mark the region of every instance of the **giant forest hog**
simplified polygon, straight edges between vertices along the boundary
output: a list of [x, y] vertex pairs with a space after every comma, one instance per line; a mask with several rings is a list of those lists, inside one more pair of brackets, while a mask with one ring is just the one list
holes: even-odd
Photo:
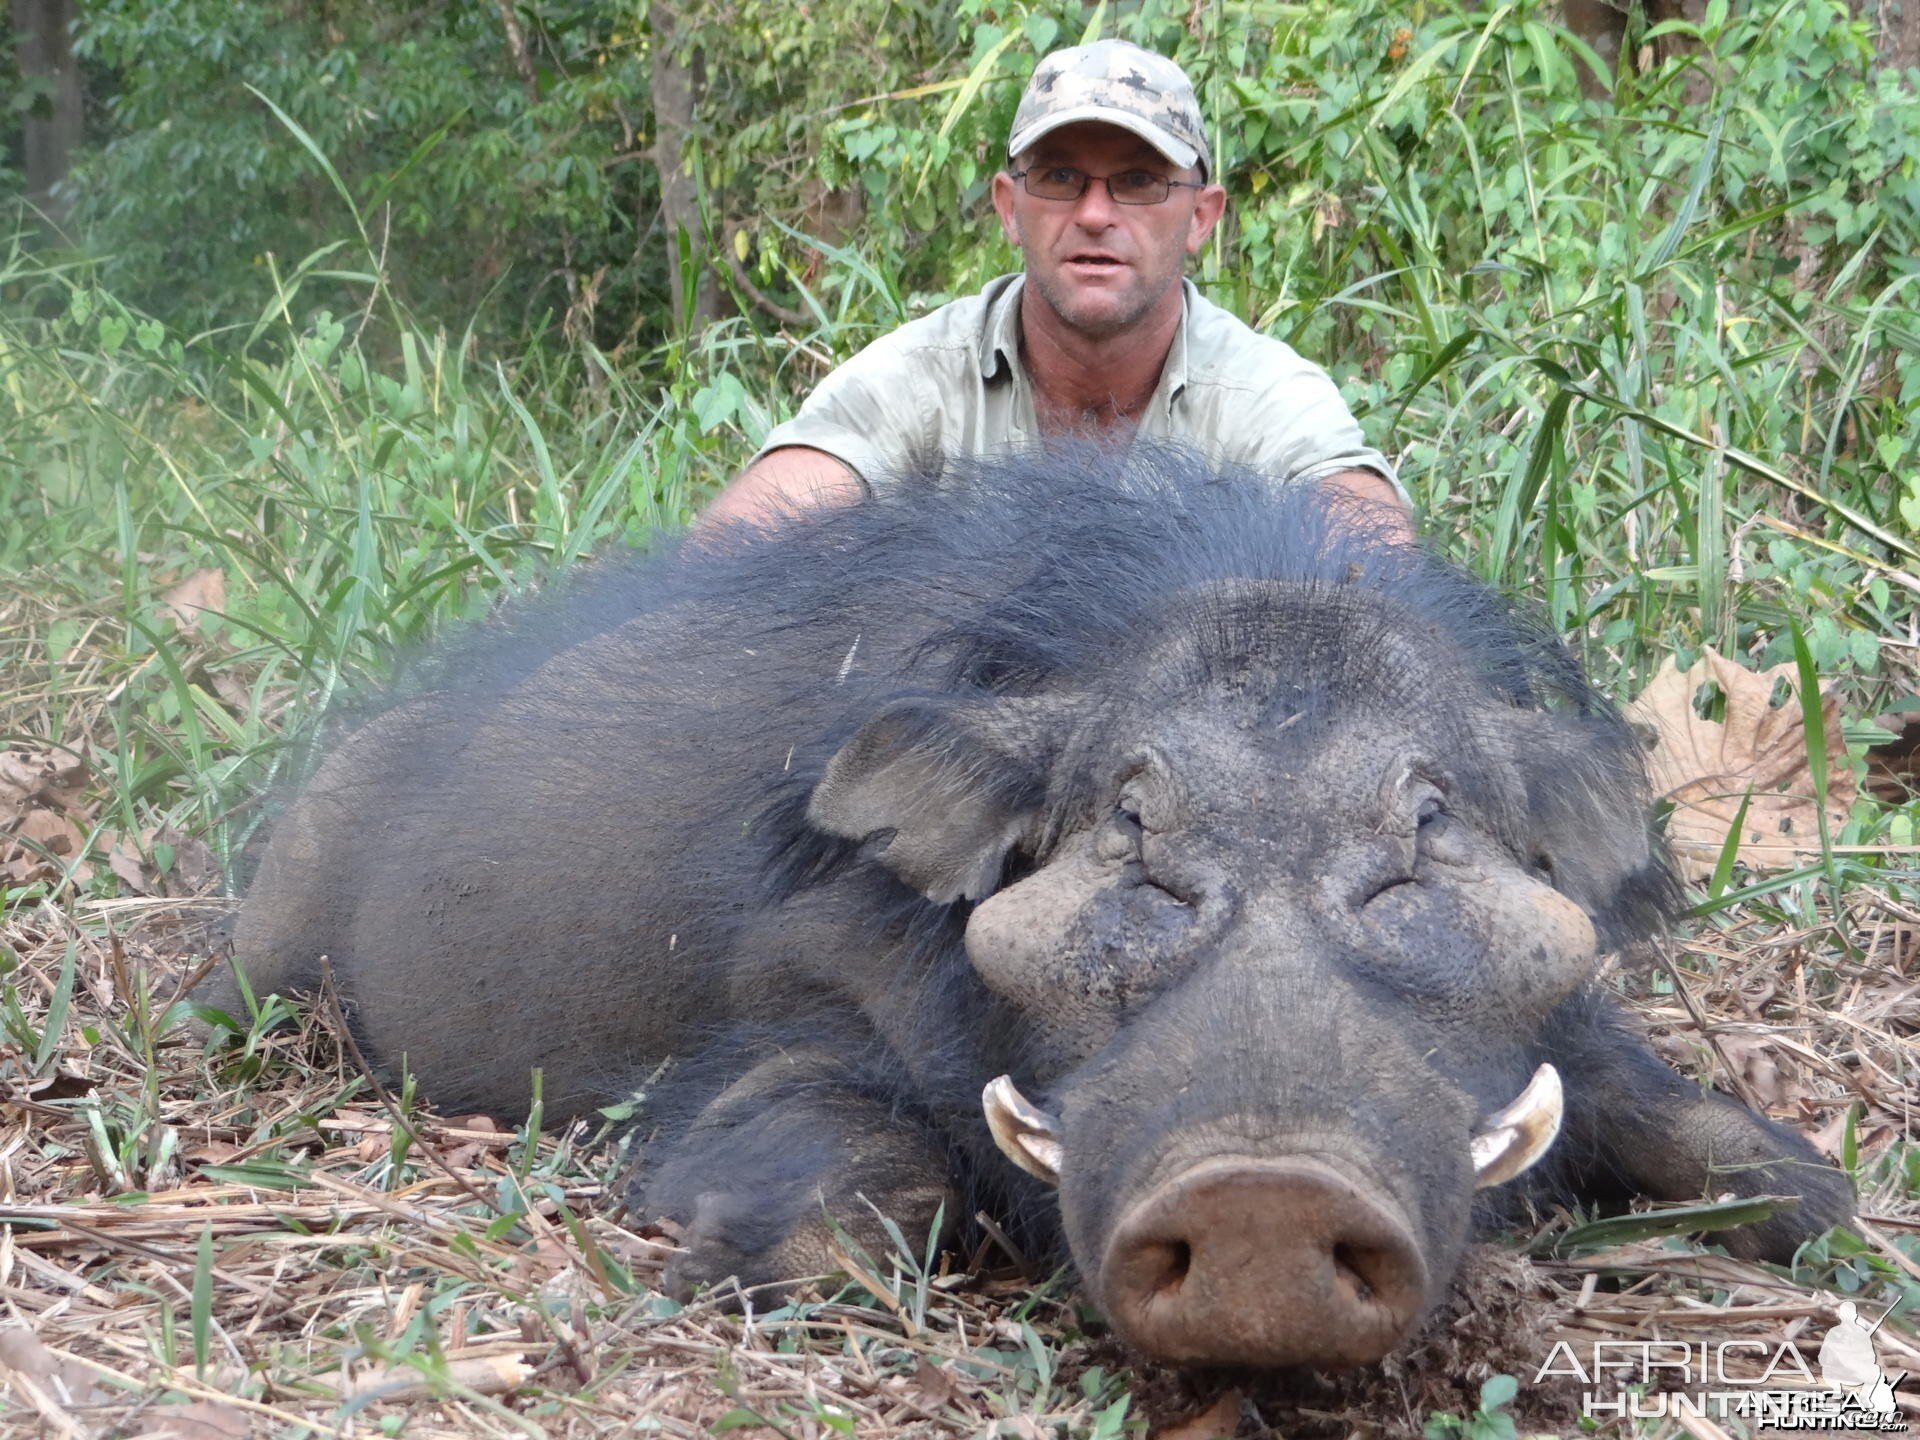
[[874, 1205], [912, 1231], [987, 1207], [1032, 1246], [1069, 1252], [1092, 1298], [1136, 1347], [1171, 1362], [1339, 1366], [1380, 1358], [1444, 1291], [1473, 1228], [1527, 1186], [1559, 1198], [1797, 1195], [1799, 1205], [1717, 1238], [1739, 1254], [1779, 1260], [1851, 1211], [1849, 1184], [1792, 1133], [1661, 1065], [1592, 980], [1598, 956], [1650, 932], [1674, 912], [1677, 891], [1651, 832], [1637, 746], [1555, 636], [1431, 554], [1373, 542], [1302, 486], [1280, 492], [1180, 454], [1136, 448], [1128, 458], [1082, 450], [1000, 463], [679, 553], [611, 560], [446, 646], [398, 700], [336, 745], [279, 824], [246, 904], [235, 947], [256, 991], [314, 989], [325, 955], [367, 1052], [450, 1109], [522, 1113], [537, 1065], [550, 1119], [608, 1103], [672, 1058], [642, 1113], [649, 1133], [631, 1206], [685, 1229], [667, 1284], [681, 1294], [731, 1274], [752, 1285], [829, 1268], [827, 1214], [871, 1237]]

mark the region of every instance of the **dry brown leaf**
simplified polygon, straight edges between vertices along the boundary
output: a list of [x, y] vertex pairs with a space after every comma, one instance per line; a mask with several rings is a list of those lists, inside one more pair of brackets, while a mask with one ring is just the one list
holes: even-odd
[[461, 1145], [444, 1152], [441, 1158], [447, 1168], [457, 1172], [463, 1172], [472, 1168], [478, 1160], [482, 1152], [478, 1145]]
[[[1853, 1108], [1848, 1106], [1835, 1111], [1823, 1125], [1804, 1130], [1805, 1137], [1823, 1154], [1838, 1163], [1844, 1158], [1845, 1136]], [[1898, 1124], [1888, 1124], [1882, 1116], [1869, 1115], [1854, 1123], [1856, 1151], [1861, 1157], [1873, 1154], [1880, 1145], [1904, 1138], [1904, 1132]]]
[[517, 1256], [511, 1267], [511, 1273], [523, 1280], [550, 1280], [573, 1268], [574, 1254], [564, 1245], [550, 1236], [542, 1235], [537, 1238]]
[[195, 572], [163, 593], [158, 607], [160, 615], [182, 632], [194, 632], [200, 630], [203, 612], [223, 612], [226, 605], [224, 574], [218, 569], [204, 569]]
[[65, 751], [47, 749], [34, 751], [12, 750], [0, 752], [0, 826], [4, 826], [33, 808], [52, 808], [68, 811], [82, 810], [81, 797], [88, 779], [88, 767], [84, 761]]
[[85, 842], [85, 834], [65, 815], [49, 809], [36, 809], [28, 813], [9, 833], [20, 839], [33, 842], [50, 855], [64, 862], [79, 854]]
[[959, 1390], [952, 1375], [923, 1356], [919, 1360], [912, 1378], [912, 1386], [927, 1407], [937, 1409], [953, 1402]]
[[253, 709], [253, 700], [249, 686], [229, 671], [223, 669], [212, 671], [209, 681], [216, 696], [231, 713], [243, 718], [249, 716]]
[[189, 1147], [182, 1151], [182, 1160], [192, 1166], [228, 1164], [242, 1152], [242, 1147], [225, 1141], [211, 1139]]
[[162, 827], [150, 833], [143, 832], [144, 843], [150, 847], [156, 844], [169, 845], [173, 851], [172, 864], [158, 886], [167, 895], [198, 895], [217, 885], [222, 877], [219, 864], [211, 849], [204, 841], [169, 827]]
[[[1771, 703], [1777, 681], [1795, 675], [1791, 663], [1755, 673], [1708, 647], [1697, 664], [1681, 673], [1670, 657], [1650, 684], [1625, 710], [1628, 720], [1651, 729], [1657, 739], [1647, 762], [1655, 796], [1673, 801], [1667, 836], [1682, 873], [1695, 882], [1710, 878], [1744, 797], [1752, 791], [1737, 855], [1741, 862], [1757, 872], [1789, 868], [1819, 853], [1819, 821], [1801, 706], [1792, 692], [1779, 707]], [[1856, 795], [1856, 783], [1847, 756], [1837, 700], [1827, 693], [1821, 700], [1828, 759], [1827, 817], [1834, 830], [1845, 822]], [[1708, 720], [1696, 713], [1693, 700], [1701, 685], [1715, 684], [1725, 697], [1725, 719]]]
[[1775, 1055], [1775, 1048], [1770, 1035], [1730, 1034], [1717, 1037], [1718, 1047], [1726, 1062], [1737, 1071], [1749, 1094], [1762, 1108], [1770, 1111], [1782, 1103], [1785, 1093], [1781, 1070]]
[[[123, 832], [115, 837], [107, 852], [108, 865], [128, 893], [155, 896], [198, 895], [219, 881], [219, 865], [204, 842], [169, 827], [144, 827], [136, 836]], [[156, 845], [171, 848], [171, 862], [164, 874], [149, 856], [154, 856]], [[96, 844], [106, 845], [104, 836]]]
[[348, 1149], [346, 1153], [350, 1154], [360, 1163], [371, 1164], [385, 1157], [391, 1149], [391, 1139], [388, 1135], [377, 1134], [367, 1136]]
[[61, 1408], [95, 1404], [104, 1398], [104, 1391], [97, 1385], [91, 1372], [83, 1366], [50, 1350], [29, 1330], [20, 1326], [0, 1328], [0, 1384], [10, 1381], [26, 1388]]
[[128, 892], [138, 895], [153, 894], [152, 885], [138, 847], [127, 835], [121, 834], [115, 840], [108, 853], [108, 867]]
[[1243, 1408], [1242, 1393], [1235, 1388], [1223, 1394], [1212, 1405], [1195, 1415], [1155, 1430], [1152, 1440], [1228, 1440], [1237, 1431]]
[[[30, 810], [0, 835], [0, 880], [12, 886], [57, 878], [85, 847], [85, 834], [62, 812], [43, 808]], [[73, 867], [73, 881], [84, 885], [93, 875], [93, 865], [84, 861]], [[37, 850], [21, 841], [32, 842]]]
[[[86, 844], [83, 825], [90, 823], [90, 810], [81, 802], [89, 774], [86, 762], [64, 751], [50, 749], [0, 751], [0, 884], [19, 885], [57, 878]], [[92, 878], [93, 866], [85, 861], [74, 869], [74, 881], [83, 884]]]

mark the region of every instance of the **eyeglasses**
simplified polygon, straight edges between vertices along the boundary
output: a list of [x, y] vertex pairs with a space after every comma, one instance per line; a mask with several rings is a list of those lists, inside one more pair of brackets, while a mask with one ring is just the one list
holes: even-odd
[[1102, 177], [1090, 175], [1076, 168], [1067, 166], [1044, 166], [1010, 173], [1010, 178], [1022, 182], [1027, 193], [1038, 198], [1060, 201], [1076, 201], [1084, 195], [1090, 183], [1097, 179], [1103, 181], [1112, 200], [1121, 205], [1153, 205], [1165, 202], [1173, 188], [1205, 189], [1205, 182], [1175, 181], [1145, 169], [1133, 169]]

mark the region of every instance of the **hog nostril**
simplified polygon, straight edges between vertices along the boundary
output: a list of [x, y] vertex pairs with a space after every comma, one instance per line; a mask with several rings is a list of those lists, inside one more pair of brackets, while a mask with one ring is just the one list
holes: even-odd
[[1332, 1256], [1338, 1277], [1356, 1297], [1363, 1300], [1371, 1298], [1372, 1291], [1358, 1263], [1358, 1257], [1352, 1246], [1339, 1244], [1333, 1248]]
[[1177, 1292], [1190, 1273], [1192, 1264], [1192, 1250], [1190, 1244], [1182, 1239], [1168, 1243], [1165, 1247], [1162, 1273], [1155, 1286], [1156, 1290], [1164, 1295]]
[[1337, 1277], [1359, 1301], [1371, 1301], [1374, 1297], [1374, 1289], [1367, 1277], [1370, 1266], [1368, 1262], [1376, 1257], [1344, 1242], [1333, 1246], [1332, 1257]]

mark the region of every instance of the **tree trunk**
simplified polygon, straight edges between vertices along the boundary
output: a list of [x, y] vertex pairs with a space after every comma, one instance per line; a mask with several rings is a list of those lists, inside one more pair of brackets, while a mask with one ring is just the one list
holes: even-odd
[[1904, 71], [1920, 66], [1920, 0], [1852, 0], [1853, 12], [1873, 24], [1881, 62], [1884, 66]]
[[540, 98], [537, 73], [530, 54], [525, 36], [514, 7], [514, 0], [497, 0], [497, 7], [500, 14], [510, 54], [530, 103], [538, 104]]
[[28, 200], [57, 225], [64, 217], [64, 201], [53, 193], [70, 171], [72, 154], [82, 140], [83, 106], [78, 70], [71, 47], [72, 0], [11, 0], [11, 19], [16, 42], [18, 67], [24, 80], [39, 93], [25, 118], [23, 137]]
[[1607, 78], [1596, 76], [1583, 64], [1576, 64], [1582, 89], [1590, 98], [1612, 93], [1611, 77], [1618, 74], [1627, 16], [1625, 8], [1608, 0], [1564, 0], [1561, 7], [1564, 26], [1594, 49], [1607, 69]]
[[[1562, 21], [1568, 29], [1591, 45], [1614, 76], [1623, 68], [1623, 47], [1637, 42], [1644, 31], [1665, 20], [1684, 20], [1697, 25], [1704, 19], [1705, 0], [1561, 0]], [[1624, 57], [1625, 68], [1645, 69], [1680, 53], [1688, 43], [1675, 36], [1666, 36], [1649, 49], [1642, 46]], [[1583, 92], [1594, 97], [1612, 93], [1612, 84], [1580, 65], [1579, 76]], [[1687, 84], [1684, 98], [1696, 105], [1706, 101], [1709, 91], [1705, 76], [1696, 74]]]
[[[650, 8], [652, 28], [651, 83], [656, 135], [654, 150], [659, 174], [671, 296], [676, 330], [689, 337], [697, 336], [719, 315], [718, 279], [705, 257], [705, 239], [695, 181], [685, 167], [685, 146], [693, 127], [698, 88], [695, 58], [680, 53], [682, 30], [679, 7], [664, 0], [654, 0]], [[691, 314], [687, 313], [687, 288], [680, 263], [683, 234], [697, 274]]]

